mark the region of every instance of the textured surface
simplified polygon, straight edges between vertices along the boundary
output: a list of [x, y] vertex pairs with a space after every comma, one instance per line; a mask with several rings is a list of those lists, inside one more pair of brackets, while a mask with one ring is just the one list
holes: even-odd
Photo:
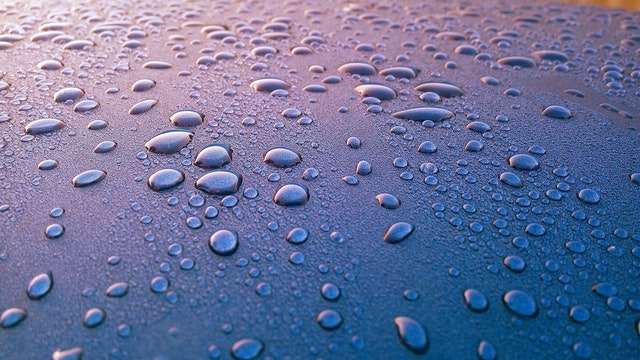
[[400, 2], [204, 1], [172, 2], [84, 1], [39, 5], [0, 5], [0, 285], [0, 358], [5, 359], [46, 359], [69, 350], [88, 359], [181, 359], [247, 357], [306, 359], [473, 358], [597, 358], [628, 359], [640, 357], [640, 162], [637, 124], [640, 108], [640, 16], [632, 13], [566, 5], [528, 6], [490, 0], [481, 2]]

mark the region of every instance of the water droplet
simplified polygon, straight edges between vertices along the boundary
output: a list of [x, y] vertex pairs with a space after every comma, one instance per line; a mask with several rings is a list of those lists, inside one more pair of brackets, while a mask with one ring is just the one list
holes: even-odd
[[220, 168], [232, 161], [232, 152], [231, 148], [227, 145], [219, 144], [211, 144], [200, 151], [197, 155], [194, 164], [201, 168], [207, 169], [211, 169]]
[[503, 264], [510, 270], [516, 273], [519, 273], [525, 270], [526, 264], [524, 260], [520, 257], [516, 255], [508, 255], [510, 256], [506, 256], [503, 260]]
[[131, 90], [134, 92], [142, 92], [147, 91], [155, 87], [157, 83], [153, 80], [147, 79], [142, 79], [137, 81], [132, 85]]
[[546, 231], [545, 227], [541, 224], [537, 223], [529, 223], [525, 228], [525, 232], [530, 235], [538, 237], [543, 235], [547, 232]]
[[79, 102], [73, 107], [73, 111], [79, 113], [86, 113], [95, 109], [99, 107], [99, 103], [97, 101], [88, 99], [89, 100], [83, 100]]
[[139, 102], [135, 104], [129, 109], [128, 113], [131, 115], [138, 115], [146, 112], [152, 109], [158, 102], [158, 100], [151, 99], [147, 99]]
[[236, 232], [224, 229], [222, 229], [217, 231], [210, 237], [209, 242], [209, 246], [212, 251], [218, 255], [223, 256], [228, 256], [233, 254], [237, 249], [239, 245], [238, 236]]
[[246, 338], [236, 341], [231, 348], [231, 353], [234, 358], [240, 360], [250, 360], [258, 358], [264, 350], [264, 346], [262, 342], [256, 339]]
[[480, 141], [476, 140], [470, 140], [465, 146], [465, 151], [472, 152], [478, 152], [482, 150], [484, 148], [484, 144]]
[[101, 181], [106, 177], [107, 173], [101, 170], [91, 169], [93, 170], [88, 170], [81, 173], [75, 176], [72, 180], [73, 185], [76, 187], [84, 187], [95, 184]]
[[157, 276], [152, 279], [150, 284], [150, 288], [153, 293], [159, 294], [164, 293], [168, 290], [170, 283], [168, 279], [166, 277], [162, 276]]
[[419, 322], [409, 317], [401, 316], [397, 316], [394, 320], [398, 335], [403, 345], [416, 354], [423, 354], [428, 350], [429, 342], [426, 330]]
[[309, 190], [305, 186], [294, 184], [287, 184], [280, 187], [276, 192], [272, 200], [278, 205], [285, 207], [291, 207], [302, 206], [306, 204], [309, 199]]
[[162, 154], [172, 154], [178, 152], [192, 141], [193, 137], [193, 133], [182, 130], [169, 130], [154, 137], [145, 143], [145, 148], [151, 152]]
[[483, 340], [479, 343], [477, 350], [477, 354], [479, 359], [482, 360], [493, 360], [497, 358], [497, 352], [493, 345], [487, 341]]
[[446, 120], [454, 117], [454, 115], [451, 111], [444, 109], [440, 108], [424, 107], [418, 107], [397, 112], [392, 114], [395, 117], [401, 119], [419, 121], [423, 121], [430, 120], [428, 121], [438, 122]]
[[329, 309], [321, 311], [316, 317], [316, 322], [325, 330], [332, 331], [337, 329], [343, 324], [343, 319], [339, 312]]
[[478, 290], [474, 289], [466, 289], [463, 294], [465, 305], [471, 310], [475, 312], [479, 312], [479, 313], [487, 311], [489, 306], [489, 302], [483, 293]]
[[578, 192], [578, 198], [583, 202], [589, 204], [596, 204], [600, 202], [600, 196], [598, 192], [592, 189], [586, 188], [588, 189], [583, 189]]
[[336, 285], [332, 283], [324, 283], [321, 288], [321, 294], [323, 298], [329, 301], [337, 301], [339, 298], [341, 294], [340, 288]]
[[51, 224], [45, 229], [45, 233], [46, 237], [50, 239], [54, 239], [58, 238], [63, 235], [65, 230], [64, 226], [63, 226], [59, 224]]
[[357, 163], [356, 168], [356, 174], [360, 175], [361, 176], [365, 176], [371, 174], [372, 170], [372, 167], [370, 163], [366, 161], [362, 160]]
[[60, 61], [51, 59], [52, 60], [45, 60], [37, 64], [37, 68], [41, 69], [42, 70], [60, 70], [64, 66]]
[[297, 227], [292, 229], [288, 232], [286, 236], [286, 240], [290, 243], [298, 245], [304, 243], [308, 238], [308, 232], [305, 228]]
[[48, 294], [51, 290], [53, 286], [53, 276], [51, 272], [37, 274], [30, 282], [27, 288], [27, 294], [29, 298], [33, 300], [37, 300], [42, 298]]
[[510, 290], [504, 294], [503, 301], [506, 307], [511, 311], [517, 315], [525, 317], [535, 317], [538, 311], [537, 306], [532, 296], [525, 292], [521, 290]]
[[94, 153], [107, 153], [112, 151], [116, 148], [117, 144], [116, 142], [112, 141], [102, 141], [104, 142], [100, 142], [94, 149]]
[[242, 176], [232, 172], [219, 170], [210, 172], [200, 177], [195, 184], [196, 188], [209, 194], [216, 195], [221, 195], [221, 196], [233, 194], [237, 192], [242, 184]]
[[531, 56], [540, 61], [546, 60], [547, 61], [553, 61], [564, 62], [568, 61], [568, 56], [564, 53], [559, 51], [551, 50], [541, 50], [531, 53]]
[[106, 296], [116, 298], [124, 297], [128, 292], [129, 287], [128, 283], [124, 282], [117, 282], [108, 287], [106, 291]]
[[49, 118], [44, 118], [46, 119], [41, 119], [33, 121], [29, 123], [25, 127], [25, 133], [32, 135], [36, 135], [43, 134], [58, 130], [64, 127], [65, 125], [63, 122], [57, 119]]
[[491, 127], [486, 123], [481, 121], [473, 121], [466, 125], [466, 129], [476, 132], [480, 133], [484, 133], [490, 131]]
[[514, 67], [527, 68], [531, 68], [537, 66], [534, 60], [530, 58], [521, 56], [510, 56], [508, 57], [499, 58], [498, 62], [499, 64]]
[[404, 222], [398, 222], [393, 224], [386, 230], [383, 238], [385, 242], [395, 244], [393, 243], [398, 243], [408, 238], [412, 234], [415, 229], [414, 225]]
[[150, 188], [155, 191], [162, 191], [170, 189], [179, 185], [185, 180], [185, 176], [181, 171], [173, 169], [161, 169], [156, 172], [149, 177], [147, 182], [149, 187]]
[[397, 97], [396, 91], [384, 85], [376, 84], [364, 84], [356, 87], [354, 90], [364, 97], [372, 97], [376, 98], [380, 100], [391, 100]]
[[70, 87], [71, 88], [64, 88], [60, 90], [55, 93], [53, 98], [55, 102], [59, 103], [63, 103], [69, 101], [74, 101], [79, 99], [85, 95], [85, 93], [82, 89]]
[[280, 168], [286, 168], [294, 166], [301, 162], [301, 156], [295, 152], [286, 148], [278, 147], [270, 150], [264, 154], [263, 159], [264, 162], [272, 166]]
[[523, 183], [519, 176], [514, 173], [510, 172], [504, 172], [500, 174], [499, 178], [501, 182], [510, 186], [517, 188], [521, 188], [523, 185]]
[[179, 111], [170, 116], [170, 120], [173, 125], [177, 127], [193, 127], [198, 126], [202, 124], [204, 120], [204, 115], [198, 112], [193, 111], [183, 110], [184, 111]]
[[554, 105], [546, 107], [542, 113], [545, 116], [557, 119], [568, 119], [572, 117], [573, 116], [570, 110], [563, 106], [557, 105]]
[[54, 351], [52, 355], [52, 360], [81, 360], [83, 355], [84, 351], [82, 348], [78, 347], [68, 349], [64, 350], [59, 349]]
[[417, 74], [415, 70], [411, 68], [405, 67], [392, 67], [384, 69], [383, 69], [378, 73], [382, 76], [386, 76], [390, 75], [396, 78], [400, 78], [411, 79], [415, 78]]
[[430, 154], [434, 153], [437, 151], [437, 147], [433, 142], [429, 141], [423, 141], [418, 147], [418, 151], [419, 153]]
[[88, 129], [91, 130], [101, 130], [107, 127], [107, 122], [102, 120], [92, 120], [87, 126]]
[[369, 64], [365, 63], [355, 62], [351, 62], [353, 63], [348, 63], [341, 65], [338, 69], [339, 72], [349, 74], [354, 74], [364, 76], [369, 76], [377, 74], [376, 68]]
[[378, 205], [386, 209], [396, 209], [400, 207], [400, 200], [395, 196], [391, 194], [385, 193], [381, 193], [377, 195], [376, 196], [376, 201]]
[[47, 170], [52, 170], [58, 167], [59, 164], [58, 161], [50, 159], [49, 159], [41, 161], [38, 165], [38, 169], [40, 170], [49, 171]]
[[4, 310], [0, 316], [0, 327], [7, 329], [17, 326], [20, 323], [27, 317], [27, 311], [21, 308], [9, 308]]
[[530, 155], [526, 154], [517, 154], [510, 157], [508, 161], [510, 166], [515, 169], [520, 170], [527, 171], [536, 170], [539, 166], [537, 159]]
[[463, 95], [463, 91], [457, 86], [451, 84], [439, 82], [429, 82], [418, 85], [415, 89], [416, 91], [425, 92], [432, 92], [437, 94], [442, 97], [447, 98], [457, 97]]
[[574, 321], [579, 323], [583, 323], [589, 320], [590, 318], [590, 311], [584, 306], [580, 305], [576, 305], [572, 307], [571, 308], [569, 312], [569, 317]]
[[148, 69], [160, 70], [164, 69], [168, 69], [172, 67], [173, 66], [169, 63], [162, 61], [150, 61], [143, 64], [143, 68]]
[[271, 92], [277, 90], [287, 90], [290, 86], [284, 81], [279, 79], [271, 78], [264, 78], [266, 79], [261, 79], [253, 81], [250, 85], [255, 91], [264, 92]]
[[94, 328], [99, 326], [105, 321], [106, 317], [106, 312], [99, 308], [91, 308], [85, 313], [83, 321], [83, 325], [88, 328]]

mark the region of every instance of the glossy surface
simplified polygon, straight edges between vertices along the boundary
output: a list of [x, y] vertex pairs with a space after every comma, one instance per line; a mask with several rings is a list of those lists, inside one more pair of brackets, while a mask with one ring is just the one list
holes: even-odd
[[95, 1], [6, 1], [0, 4], [0, 247], [0, 359], [296, 359], [556, 359], [640, 359], [640, 133], [640, 19], [637, 13], [558, 4], [493, 1], [224, 1]]

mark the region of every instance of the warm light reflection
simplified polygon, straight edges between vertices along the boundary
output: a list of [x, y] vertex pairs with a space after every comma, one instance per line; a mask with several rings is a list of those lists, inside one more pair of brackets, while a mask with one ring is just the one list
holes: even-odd
[[592, 5], [608, 7], [615, 8], [620, 8], [629, 10], [633, 10], [637, 11], [640, 10], [640, 0], [569, 0], [566, 2], [570, 3], [586, 5]]

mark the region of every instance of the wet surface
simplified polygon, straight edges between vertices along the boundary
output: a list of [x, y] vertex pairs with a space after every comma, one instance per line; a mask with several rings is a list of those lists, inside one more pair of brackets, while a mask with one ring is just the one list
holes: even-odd
[[640, 143], [637, 124], [640, 113], [640, 15], [621, 11], [563, 5], [530, 6], [493, 1], [479, 3], [365, 2], [176, 1], [165, 3], [140, 1], [0, 5], [0, 228], [0, 359], [246, 359], [563, 358], [640, 358]]

